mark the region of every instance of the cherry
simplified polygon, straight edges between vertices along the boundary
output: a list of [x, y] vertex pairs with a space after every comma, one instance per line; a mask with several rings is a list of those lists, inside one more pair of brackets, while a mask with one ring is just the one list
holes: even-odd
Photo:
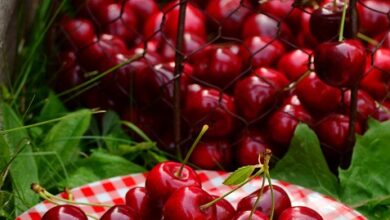
[[341, 90], [337, 88], [329, 86], [319, 79], [316, 74], [313, 72], [297, 84], [296, 91], [299, 99], [306, 108], [310, 110], [313, 114], [318, 115], [322, 115], [330, 113], [336, 111], [340, 105], [342, 94]]
[[326, 83], [332, 86], [341, 87], [350, 87], [355, 85], [359, 81], [365, 70], [366, 58], [366, 54], [365, 49], [359, 41], [350, 39], [339, 42], [325, 42], [318, 45], [314, 52], [314, 63], [315, 71], [318, 77]]
[[103, 31], [112, 35], [115, 35], [121, 38], [127, 42], [127, 44], [131, 45], [137, 36], [136, 30], [137, 24], [137, 18], [134, 14], [129, 7], [123, 7], [123, 5], [119, 3], [115, 4], [111, 4], [107, 6], [100, 9], [96, 15], [99, 25], [103, 27]]
[[193, 84], [188, 87], [188, 92], [185, 101], [183, 109], [183, 114], [188, 121], [190, 126], [195, 130], [199, 130], [199, 127], [206, 123], [211, 126], [205, 136], [214, 137], [222, 137], [230, 134], [233, 130], [235, 126], [235, 108], [233, 98], [217, 90], [211, 88], [209, 89], [203, 88], [197, 84]]
[[210, 0], [206, 8], [206, 12], [211, 18], [209, 22], [209, 30], [212, 31], [218, 30], [221, 26], [222, 36], [231, 37], [239, 37], [240, 29], [241, 31], [242, 24], [247, 17], [252, 14], [252, 7], [247, 0]]
[[308, 113], [306, 109], [301, 105], [299, 99], [295, 96], [290, 97], [290, 103], [287, 103], [283, 106], [271, 114], [271, 115], [268, 119], [268, 128], [271, 137], [273, 141], [280, 144], [285, 145], [289, 144], [293, 136], [295, 129], [299, 122], [303, 122], [311, 125], [313, 122], [312, 116]]
[[381, 43], [380, 46], [382, 48], [390, 49], [390, 30], [388, 30], [383, 33], [377, 35], [373, 38], [378, 42]]
[[168, 161], [166, 162], [162, 162], [153, 167], [149, 173], [146, 179], [145, 184], [145, 188], [148, 193], [150, 198], [158, 207], [162, 207], [169, 197], [177, 190], [185, 186], [192, 186], [201, 187], [201, 183], [196, 173], [193, 169], [186, 165], [184, 167], [179, 177], [178, 172], [182, 164], [176, 162]]
[[61, 64], [59, 72], [57, 73], [56, 80], [56, 90], [61, 92], [72, 88], [80, 84], [84, 81], [83, 72], [80, 67], [77, 63], [76, 56], [75, 52], [71, 51], [66, 51], [68, 52], [62, 52], [59, 56], [59, 57]]
[[[184, 33], [183, 41], [183, 45], [181, 53], [187, 56], [191, 59], [191, 55], [195, 53], [202, 53], [197, 50], [200, 50], [206, 43], [206, 39], [197, 35], [190, 33]], [[176, 42], [171, 39], [162, 39], [158, 46], [158, 50], [159, 54], [161, 54], [164, 59], [165, 60], [170, 61], [174, 60], [176, 51]]]
[[283, 211], [281, 215], [279, 216], [278, 220], [296, 220], [300, 219], [311, 220], [323, 220], [323, 219], [320, 214], [319, 214], [314, 210], [310, 208], [303, 206], [295, 206], [293, 207], [287, 208], [287, 209]]
[[[232, 162], [232, 148], [230, 143], [227, 140], [220, 139], [216, 140], [206, 140], [199, 143], [196, 147], [191, 155], [190, 160], [193, 164], [200, 168], [209, 170], [216, 169], [226, 168], [231, 166]], [[207, 158], [207, 160], [204, 159]]]
[[[272, 185], [273, 192], [274, 196], [274, 216], [276, 220], [283, 211], [291, 206], [291, 202], [289, 197], [285, 190], [279, 186], [275, 185]], [[270, 215], [272, 210], [272, 200], [271, 191], [269, 186], [264, 186], [263, 193], [258, 203], [256, 210], [257, 210], [267, 215]], [[256, 191], [245, 197], [240, 200], [237, 206], [237, 211], [252, 210], [258, 197], [259, 191]]]
[[154, 0], [127, 0], [126, 3], [126, 7], [135, 14], [138, 22], [137, 23], [138, 30], [142, 29], [147, 20], [154, 14], [158, 12], [159, 10], [158, 6]]
[[88, 219], [85, 213], [79, 208], [75, 206], [69, 205], [59, 205], [50, 209], [43, 215], [42, 220], [88, 220]]
[[[230, 220], [245, 220], [249, 219], [249, 218], [251, 211], [240, 211], [236, 213], [236, 215]], [[253, 214], [251, 219], [254, 220], [269, 220], [268, 216], [263, 213], [259, 211], [255, 211]]]
[[310, 66], [310, 59], [312, 51], [307, 49], [295, 49], [295, 50], [287, 52], [281, 56], [277, 65], [277, 69], [285, 74], [290, 81], [295, 81], [299, 79], [302, 75], [308, 71]]
[[[179, 5], [177, 1], [173, 1], [165, 6], [162, 11], [154, 14], [149, 18], [144, 27], [143, 32], [145, 38], [151, 37], [162, 28], [162, 32], [167, 38], [175, 40], [177, 33], [177, 23], [179, 16]], [[185, 33], [190, 33], [201, 37], [205, 39], [206, 35], [205, 18], [201, 11], [190, 3], [188, 3], [186, 10], [185, 25], [184, 29]], [[165, 12], [165, 22], [162, 24], [164, 14]], [[158, 33], [158, 38], [160, 38], [162, 34]]]
[[273, 1], [267, 1], [260, 4], [258, 4], [258, 9], [262, 12], [271, 16], [278, 19], [280, 21], [285, 20], [286, 18], [291, 12], [294, 8], [293, 7], [294, 0], [275, 0]]
[[[237, 82], [234, 91], [234, 97], [236, 106], [241, 115], [247, 120], [250, 121], [260, 118], [270, 111], [270, 108], [274, 106], [279, 100], [278, 99], [280, 94], [280, 88], [277, 81], [274, 81], [274, 77], [270, 78], [266, 77], [262, 77], [256, 74], [256, 71], [253, 75], [248, 76]], [[277, 72], [273, 72], [280, 76], [276, 78], [281, 78], [285, 77]]]
[[[335, 40], [337, 41], [340, 27], [342, 14], [344, 6], [344, 1], [329, 1], [323, 5], [319, 8], [313, 11], [310, 20], [310, 28], [311, 32], [316, 39], [320, 42]], [[351, 19], [349, 14], [347, 12], [345, 22], [345, 27], [344, 37], [352, 37], [351, 28]]]
[[[346, 143], [348, 134], [349, 126], [349, 119], [347, 116], [339, 114], [330, 114], [318, 123], [315, 129], [318, 136], [321, 142], [337, 152], [343, 153], [346, 149]], [[360, 134], [362, 131], [362, 127], [358, 121], [355, 125], [355, 131]]]
[[381, 0], [363, 0], [358, 2], [356, 7], [359, 19], [360, 31], [370, 36], [374, 36], [378, 34], [384, 30], [388, 30], [390, 23], [388, 16], [390, 9], [390, 2]]
[[203, 190], [198, 186], [187, 186], [179, 189], [172, 193], [166, 202], [163, 209], [163, 220], [175, 220], [179, 219], [194, 220], [216, 220], [216, 206], [214, 205], [204, 209], [201, 209], [200, 206], [209, 202], [213, 200], [213, 197]]
[[140, 219], [140, 218], [134, 210], [128, 206], [124, 205], [115, 205], [106, 211], [100, 219], [101, 220], [136, 220]]
[[67, 40], [67, 44], [71, 47], [73, 47], [70, 49], [80, 49], [85, 47], [91, 44], [96, 41], [96, 36], [95, 31], [93, 25], [89, 20], [80, 18], [78, 19], [67, 19], [65, 18], [61, 23], [61, 29]]
[[194, 70], [194, 76], [196, 80], [202, 82], [223, 88], [228, 85], [242, 73], [242, 60], [239, 54], [234, 53], [227, 47], [221, 47], [213, 45], [205, 48], [196, 55], [197, 59], [193, 62]]
[[310, 27], [310, 20], [312, 12], [315, 9], [309, 8], [305, 8], [301, 10], [294, 10], [292, 15], [295, 15], [292, 17], [296, 17], [297, 22], [296, 26], [297, 26], [295, 30], [298, 30], [296, 38], [297, 44], [300, 48], [315, 48], [318, 43], [317, 39], [315, 38], [311, 32]]
[[148, 195], [144, 187], [134, 187], [127, 192], [125, 197], [126, 203], [127, 206], [131, 207], [138, 216], [141, 216], [141, 219], [160, 219], [161, 213], [156, 212], [157, 210], [153, 208], [153, 204]]
[[281, 57], [285, 50], [283, 44], [278, 41], [266, 36], [251, 36], [253, 37], [246, 38], [241, 48], [241, 52], [243, 57], [243, 61], [246, 62], [246, 66], [252, 64], [253, 68], [266, 67], [275, 65], [279, 58]]
[[237, 151], [236, 158], [239, 165], [241, 166], [258, 164], [258, 156], [260, 153], [264, 153], [267, 148], [269, 149], [273, 149], [273, 148], [269, 142], [268, 138], [266, 135], [259, 131], [255, 130], [247, 130], [243, 132], [242, 133], [238, 139], [238, 142], [236, 147]]
[[[358, 117], [364, 121], [368, 119], [368, 117], [372, 116], [376, 110], [376, 107], [374, 99], [370, 97], [367, 93], [361, 90], [358, 90], [357, 99], [358, 99], [357, 104], [357, 111]], [[349, 111], [351, 103], [351, 91], [349, 90], [344, 93], [344, 97], [343, 102], [346, 113], [349, 113]]]
[[254, 72], [255, 75], [261, 78], [270, 84], [275, 88], [278, 90], [280, 90], [288, 86], [289, 82], [289, 81], [282, 72], [280, 72], [277, 70], [271, 68], [261, 67], [262, 68], [255, 69]]
[[[231, 220], [232, 218], [235, 214], [235, 210], [231, 203], [224, 199], [222, 199], [215, 203], [216, 209], [216, 219], [214, 220]], [[217, 199], [218, 197], [219, 196], [211, 195], [213, 199]]]

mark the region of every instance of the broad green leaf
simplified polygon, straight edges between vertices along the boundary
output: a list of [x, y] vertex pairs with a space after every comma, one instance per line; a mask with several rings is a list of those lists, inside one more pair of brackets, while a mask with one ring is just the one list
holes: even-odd
[[377, 206], [373, 207], [369, 206], [361, 206], [363, 207], [359, 207], [357, 210], [361, 213], [366, 217], [371, 220], [390, 220], [390, 206]]
[[50, 183], [56, 182], [55, 175], [61, 175], [63, 168], [63, 166], [75, 161], [78, 157], [80, 150], [79, 144], [80, 142], [80, 138], [86, 131], [88, 129], [91, 117], [91, 110], [80, 110], [76, 112], [70, 113], [51, 128], [44, 139], [42, 146], [42, 151], [52, 152], [52, 155], [44, 156], [40, 161], [41, 180], [43, 185]]
[[13, 196], [10, 192], [6, 191], [0, 191], [0, 219], [4, 218], [7, 219], [12, 219], [12, 214], [13, 206], [12, 202]]
[[[36, 162], [32, 152], [31, 145], [27, 144], [30, 140], [26, 129], [22, 128], [23, 125], [20, 119], [11, 108], [11, 107], [4, 103], [0, 103], [1, 119], [2, 129], [7, 130], [17, 128], [21, 128], [5, 134], [4, 133], [0, 148], [9, 147], [8, 153], [9, 155], [8, 160], [14, 158], [11, 164], [10, 171], [12, 187], [15, 197], [15, 214], [19, 214], [39, 201], [37, 195], [29, 189], [32, 182], [39, 182], [38, 177], [38, 172]], [[6, 152], [8, 150], [2, 150], [2, 152]]]
[[245, 181], [250, 177], [254, 170], [255, 170], [256, 166], [252, 165], [247, 165], [249, 166], [244, 166], [239, 168], [232, 173], [229, 177], [227, 177], [223, 183], [225, 185], [231, 186], [233, 185], [237, 185], [244, 182]]
[[121, 121], [119, 117], [115, 112], [111, 111], [107, 111], [104, 115], [103, 119], [102, 128], [102, 134], [105, 135], [112, 133], [116, 131], [121, 130]]
[[48, 98], [45, 100], [45, 104], [42, 109], [37, 119], [37, 121], [44, 121], [63, 116], [67, 111], [66, 107], [64, 105], [58, 97], [58, 96], [51, 91], [49, 94]]
[[276, 165], [271, 171], [271, 177], [277, 179], [300, 185], [330, 196], [337, 198], [338, 183], [336, 177], [329, 169], [320, 147], [319, 141], [314, 132], [305, 124], [299, 124], [296, 129], [295, 133], [287, 153]]
[[339, 169], [339, 175], [341, 187], [341, 197], [342, 201], [355, 208], [365, 205], [371, 205], [373, 206], [385, 204], [389, 204], [390, 196], [390, 177], [389, 173], [390, 151], [390, 121], [379, 123], [373, 120], [369, 120], [369, 128], [363, 136], [358, 136], [355, 145], [350, 167], [345, 170]]
[[112, 177], [116, 176], [125, 175], [133, 173], [146, 172], [145, 168], [131, 162], [121, 157], [98, 151], [94, 151], [90, 157], [83, 159], [81, 159], [75, 163], [75, 170], [69, 174], [69, 178], [67, 182], [63, 182], [62, 185], [69, 187], [74, 187], [82, 185], [88, 183]]

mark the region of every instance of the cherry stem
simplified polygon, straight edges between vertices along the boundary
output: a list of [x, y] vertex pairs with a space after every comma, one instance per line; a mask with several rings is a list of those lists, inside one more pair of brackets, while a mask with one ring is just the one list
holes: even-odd
[[356, 36], [358, 38], [369, 43], [370, 44], [374, 46], [377, 46], [378, 45], [378, 41], [377, 41], [374, 39], [362, 33], [358, 32]]
[[203, 210], [208, 208], [226, 197], [232, 193], [239, 189], [246, 184], [255, 178], [259, 176], [264, 172], [263, 168], [260, 169], [260, 170], [256, 172], [256, 173], [246, 180], [238, 185], [237, 187], [233, 189], [219, 197], [207, 203], [200, 206], [200, 209]]
[[258, 204], [260, 201], [260, 199], [263, 194], [265, 182], [265, 176], [263, 172], [262, 179], [262, 183], [261, 188], [259, 192], [258, 196], [253, 207], [249, 216], [249, 220], [251, 220], [254, 213], [257, 209]]
[[344, 38], [344, 30], [346, 18], [347, 6], [348, 6], [347, 1], [348, 0], [344, 0], [344, 2], [342, 14], [340, 26], [339, 32], [339, 36], [338, 41], [342, 41]]
[[209, 126], [204, 124], [200, 132], [187, 153], [185, 158], [182, 162], [182, 164], [179, 170], [176, 175], [180, 178], [185, 165], [186, 165], [193, 151], [199, 142], [200, 140], [206, 132], [208, 130]]
[[180, 112], [180, 87], [181, 89], [180, 78], [183, 68], [182, 64], [184, 60], [184, 57], [182, 53], [184, 37], [184, 31], [187, 1], [188, 0], [180, 0], [179, 15], [177, 27], [178, 29], [176, 37], [175, 63], [174, 74], [175, 78], [174, 83], [174, 139], [176, 150], [177, 155], [180, 160], [182, 157], [180, 148], [181, 132], [181, 128], [180, 121], [181, 123]]
[[42, 198], [47, 200], [52, 203], [57, 204], [59, 204], [56, 202], [63, 202], [67, 204], [78, 205], [90, 206], [101, 207], [106, 207], [110, 208], [114, 205], [95, 203], [90, 203], [78, 202], [62, 198], [54, 195], [50, 193], [44, 188], [38, 184], [34, 183], [31, 185], [31, 189], [36, 193], [39, 194]]
[[273, 188], [270, 175], [268, 170], [266, 170], [265, 175], [268, 181], [269, 186], [271, 195], [271, 201], [272, 205], [270, 219], [271, 220], [273, 219], [275, 208], [275, 201]]

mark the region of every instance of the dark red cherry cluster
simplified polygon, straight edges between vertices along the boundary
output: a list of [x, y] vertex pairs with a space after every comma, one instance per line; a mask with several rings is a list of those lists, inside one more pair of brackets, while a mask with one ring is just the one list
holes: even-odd
[[[352, 19], [347, 9], [343, 37], [339, 32], [344, 5], [342, 0], [304, 1], [282, 0], [263, 1], [251, 0], [188, 0], [184, 25], [183, 48], [184, 64], [180, 79], [181, 123], [183, 140], [190, 140], [196, 130], [206, 122], [211, 128], [190, 158], [193, 163], [204, 169], [230, 168], [236, 166], [256, 163], [257, 155], [267, 147], [272, 149], [276, 156], [286, 151], [298, 122], [304, 122], [311, 126], [316, 132], [331, 163], [337, 165], [336, 158], [345, 153], [348, 130], [351, 101], [351, 88], [359, 84], [356, 133], [364, 132], [367, 119], [373, 117], [381, 121], [389, 119], [390, 59], [389, 20], [390, 2], [385, 0], [359, 0], [356, 6], [358, 17], [358, 36], [363, 36], [376, 46], [354, 38]], [[76, 17], [62, 17], [57, 28], [57, 41], [62, 51], [59, 57], [62, 65], [58, 74], [56, 88], [63, 93], [72, 88], [97, 78], [95, 83], [82, 88], [78, 99], [84, 106], [95, 108], [114, 109], [126, 120], [133, 122], [160, 145], [164, 150], [173, 151], [172, 129], [165, 125], [172, 125], [174, 92], [175, 47], [178, 28], [179, 1], [157, 2], [150, 0], [72, 0]], [[96, 71], [105, 74], [97, 76]]]
[[[286, 192], [280, 187], [276, 185], [272, 185], [272, 193], [269, 186], [263, 187], [260, 199], [258, 199], [260, 189], [243, 198], [240, 201], [235, 209], [232, 204], [223, 198], [210, 194], [202, 189], [201, 182], [196, 172], [191, 168], [176, 162], [167, 161], [157, 164], [148, 174], [146, 178], [145, 187], [136, 187], [129, 190], [126, 194], [125, 198], [126, 204], [116, 205], [110, 208], [102, 215], [101, 220], [199, 220], [248, 220], [250, 215], [252, 220], [268, 220], [271, 215], [278, 220], [294, 220], [298, 219], [317, 220], [323, 219], [317, 212], [307, 207], [301, 206], [292, 207], [290, 200]], [[81, 209], [76, 206], [68, 205], [59, 205], [46, 212], [41, 220], [86, 220], [87, 216]]]

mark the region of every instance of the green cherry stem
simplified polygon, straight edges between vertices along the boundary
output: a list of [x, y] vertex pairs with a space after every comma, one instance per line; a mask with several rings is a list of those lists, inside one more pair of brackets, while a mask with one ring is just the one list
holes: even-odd
[[347, 0], [344, 0], [343, 10], [341, 20], [339, 32], [339, 36], [338, 41], [343, 41], [344, 37], [344, 31], [346, 16], [347, 9], [348, 3], [347, 5]]
[[374, 39], [373, 39], [370, 37], [360, 32], [358, 32], [356, 36], [358, 38], [369, 43], [370, 44], [374, 46], [377, 46], [378, 45], [378, 41], [377, 41]]
[[261, 188], [258, 195], [254, 205], [253, 206], [253, 207], [249, 216], [249, 220], [251, 220], [253, 215], [257, 208], [259, 201], [260, 203], [260, 198], [262, 197], [264, 189], [265, 181], [266, 179], [264, 174], [266, 173], [263, 173], [262, 178], [262, 183]]
[[199, 142], [200, 140], [206, 132], [208, 130], [209, 126], [204, 124], [200, 132], [187, 153], [185, 158], [182, 162], [182, 164], [179, 170], [176, 175], [178, 176], [176, 177], [180, 177], [185, 165], [186, 165], [193, 151]]
[[42, 197], [42, 198], [47, 200], [52, 203], [57, 204], [59, 203], [57, 202], [63, 202], [67, 204], [78, 205], [88, 206], [103, 207], [111, 208], [113, 205], [108, 204], [92, 203], [77, 202], [72, 200], [64, 199], [60, 197], [54, 195], [50, 193], [44, 188], [38, 184], [34, 183], [31, 185], [31, 189]]

